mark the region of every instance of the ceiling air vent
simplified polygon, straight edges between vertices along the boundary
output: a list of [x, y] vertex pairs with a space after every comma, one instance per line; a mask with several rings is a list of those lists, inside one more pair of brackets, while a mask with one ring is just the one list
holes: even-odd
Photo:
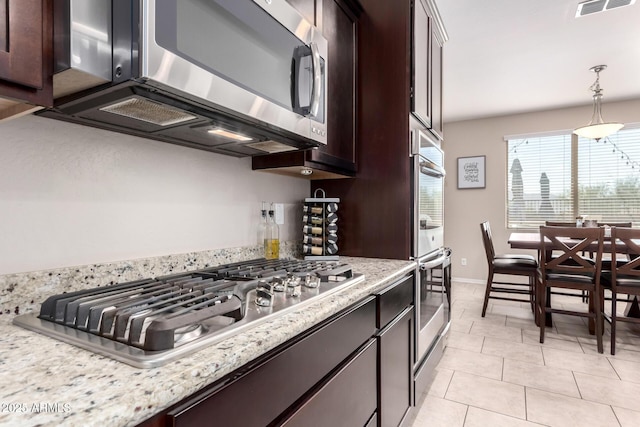
[[635, 3], [635, 0], [609, 0], [605, 8], [607, 10], [629, 5]]
[[635, 0], [590, 0], [585, 2], [579, 3], [577, 8], [576, 17], [580, 17], [621, 7], [631, 5], [635, 3]]

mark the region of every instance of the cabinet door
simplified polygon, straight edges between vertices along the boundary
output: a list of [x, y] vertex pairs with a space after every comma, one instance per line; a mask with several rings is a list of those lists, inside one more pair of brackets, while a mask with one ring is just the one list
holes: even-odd
[[[254, 366], [239, 369], [228, 382], [205, 392], [197, 393], [169, 412], [167, 422], [177, 427], [200, 425], [209, 425], [215, 419], [215, 425], [225, 426], [262, 427], [271, 423], [340, 365], [375, 334], [375, 299], [371, 297], [351, 307], [316, 330], [305, 334], [292, 344], [287, 344], [282, 351], [259, 362]], [[374, 406], [360, 425], [363, 425], [376, 408]], [[375, 379], [373, 380], [375, 397]], [[375, 377], [375, 368], [372, 376]]]
[[442, 96], [442, 83], [443, 75], [442, 71], [443, 57], [443, 45], [434, 29], [432, 29], [431, 40], [431, 86], [432, 90], [431, 103], [431, 131], [443, 140]]
[[427, 128], [431, 126], [431, 117], [432, 113], [431, 102], [431, 67], [430, 54], [431, 44], [430, 40], [431, 30], [430, 28], [431, 22], [427, 12], [422, 2], [418, 0], [414, 3], [413, 18], [414, 22], [413, 29], [413, 37], [412, 41], [413, 45], [412, 60], [413, 69], [411, 97], [412, 95], [412, 111], [415, 117]]
[[53, 101], [52, 88], [52, 0], [0, 0], [0, 95], [15, 99], [46, 106], [51, 106]]
[[379, 426], [399, 426], [412, 405], [413, 363], [414, 323], [414, 309], [413, 305], [406, 309], [379, 334], [379, 377], [380, 385]]
[[356, 163], [355, 143], [356, 139], [355, 129], [356, 119], [355, 99], [356, 93], [356, 61], [357, 51], [356, 36], [357, 30], [356, 26], [357, 18], [353, 11], [340, 0], [323, 0], [317, 24], [328, 42], [328, 110], [327, 114], [328, 126], [328, 141], [326, 146], [308, 152], [312, 161], [336, 166], [340, 168], [355, 171]]
[[283, 422], [282, 426], [293, 427], [324, 427], [347, 426], [363, 426], [368, 423], [377, 406], [376, 397], [376, 340], [372, 339], [359, 351], [334, 375], [315, 393], [307, 400], [289, 417]]

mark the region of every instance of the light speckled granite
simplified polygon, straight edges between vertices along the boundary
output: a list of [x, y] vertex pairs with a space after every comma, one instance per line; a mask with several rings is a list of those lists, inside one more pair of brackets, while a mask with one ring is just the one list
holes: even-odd
[[[65, 292], [69, 292], [117, 283], [121, 283], [142, 278], [155, 277], [176, 273], [195, 270], [217, 265], [260, 258], [262, 249], [258, 246], [222, 249], [138, 259], [130, 261], [113, 262], [24, 273], [0, 275], [0, 322], [10, 322], [15, 315], [39, 311], [41, 303], [49, 296]], [[298, 242], [283, 242], [280, 251], [281, 258], [295, 258], [301, 253]]]
[[320, 300], [315, 305], [300, 311], [287, 314], [159, 368], [140, 369], [109, 359], [4, 322], [0, 322], [0, 425], [31, 426], [41, 425], [88, 426], [121, 426], [134, 425], [186, 397], [344, 308], [379, 290], [415, 268], [413, 262], [405, 261], [341, 257], [341, 261], [351, 264], [356, 272], [365, 274], [366, 280]]

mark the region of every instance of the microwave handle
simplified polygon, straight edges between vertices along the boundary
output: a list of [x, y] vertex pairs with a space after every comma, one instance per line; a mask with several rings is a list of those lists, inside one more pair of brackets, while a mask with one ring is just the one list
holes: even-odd
[[313, 70], [313, 81], [311, 101], [310, 111], [310, 115], [314, 116], [314, 117], [318, 115], [318, 113], [320, 102], [320, 98], [322, 90], [322, 74], [320, 56], [317, 44], [312, 42], [311, 41], [310, 45]]

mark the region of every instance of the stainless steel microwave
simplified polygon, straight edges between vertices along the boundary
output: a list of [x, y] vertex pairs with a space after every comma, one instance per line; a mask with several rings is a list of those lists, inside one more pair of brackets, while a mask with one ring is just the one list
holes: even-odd
[[55, 106], [40, 115], [237, 156], [247, 156], [310, 148], [327, 144], [327, 41], [317, 29], [284, 0], [147, 0], [129, 1], [107, 0], [54, 0], [54, 29], [56, 72], [54, 76]]

